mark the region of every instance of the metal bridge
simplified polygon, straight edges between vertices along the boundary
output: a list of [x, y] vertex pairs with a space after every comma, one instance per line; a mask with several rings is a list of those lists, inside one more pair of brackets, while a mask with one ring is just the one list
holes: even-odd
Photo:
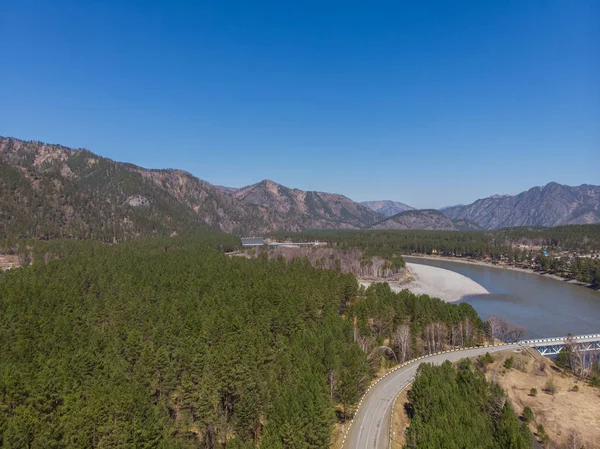
[[390, 370], [371, 385], [360, 400], [356, 411], [344, 434], [342, 442], [342, 449], [387, 449], [391, 446], [392, 424], [392, 411], [395, 399], [401, 391], [413, 382], [420, 364], [424, 362], [435, 364], [440, 364], [447, 360], [453, 362], [464, 358], [481, 356], [487, 352], [493, 353], [504, 350], [515, 350], [526, 347], [533, 348], [545, 355], [552, 355], [557, 354], [565, 348], [567, 339], [577, 351], [589, 351], [600, 350], [600, 334], [539, 339], [466, 348], [456, 348], [417, 358], [403, 363]]
[[481, 356], [487, 352], [491, 353], [504, 350], [515, 350], [525, 347], [534, 348], [544, 355], [550, 355], [557, 354], [564, 349], [567, 339], [578, 351], [593, 351], [600, 348], [600, 334], [568, 337], [563, 337], [527, 340], [516, 342], [465, 348], [456, 348], [417, 358], [403, 363], [390, 370], [371, 385], [360, 400], [356, 412], [344, 434], [342, 442], [342, 449], [387, 449], [391, 446], [392, 424], [392, 411], [395, 400], [400, 392], [413, 382], [419, 366], [423, 362], [435, 364], [440, 364], [447, 360], [453, 362], [464, 358]]
[[[567, 343], [567, 337], [561, 338], [553, 338], [530, 340], [520, 342], [521, 345], [535, 348], [541, 355], [548, 356], [556, 355], [564, 349]], [[596, 334], [594, 335], [574, 336], [570, 338], [570, 342], [574, 350], [579, 352], [596, 351], [600, 352], [600, 334]]]

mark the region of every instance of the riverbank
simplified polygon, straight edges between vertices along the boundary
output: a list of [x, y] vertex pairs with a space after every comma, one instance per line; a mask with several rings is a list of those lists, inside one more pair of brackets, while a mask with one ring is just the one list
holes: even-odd
[[536, 271], [532, 269], [522, 268], [504, 264], [495, 264], [480, 260], [459, 258], [444, 256], [418, 255], [409, 254], [411, 255], [404, 255], [405, 257], [409, 257], [417, 259], [434, 260], [439, 260], [459, 263], [484, 266], [532, 274], [557, 280], [574, 285], [589, 288], [593, 290], [600, 290], [600, 288], [595, 288], [590, 284], [583, 283], [575, 280], [562, 277], [557, 275]]
[[[419, 264], [407, 263], [406, 265], [410, 275], [405, 282], [401, 282], [387, 281], [393, 291], [397, 292], [406, 289], [417, 295], [426, 295], [439, 298], [447, 302], [455, 302], [461, 300], [464, 296], [475, 295], [489, 294], [490, 292], [478, 283], [467, 277], [458, 273], [446, 269]], [[360, 284], [366, 286], [370, 285], [374, 281], [365, 279], [359, 279]]]

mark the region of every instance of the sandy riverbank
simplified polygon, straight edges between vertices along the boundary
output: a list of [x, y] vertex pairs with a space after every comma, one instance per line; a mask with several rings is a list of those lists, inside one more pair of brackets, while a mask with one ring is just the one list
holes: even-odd
[[589, 284], [583, 283], [572, 279], [568, 279], [560, 276], [532, 270], [532, 269], [516, 267], [503, 264], [495, 264], [479, 260], [458, 258], [439, 256], [434, 256], [412, 255], [413, 254], [405, 256], [420, 259], [435, 260], [439, 260], [467, 264], [485, 266], [496, 268], [521, 272], [546, 277], [586, 288], [594, 288]]
[[[397, 292], [402, 290], [407, 289], [416, 294], [425, 294], [433, 297], [437, 297], [449, 302], [455, 302], [468, 295], [483, 294], [487, 294], [490, 292], [479, 284], [471, 279], [458, 273], [445, 269], [426, 265], [407, 263], [407, 267], [411, 274], [411, 280], [404, 283], [392, 282], [388, 282], [393, 291]], [[371, 281], [361, 280], [360, 283], [366, 286], [370, 285]]]

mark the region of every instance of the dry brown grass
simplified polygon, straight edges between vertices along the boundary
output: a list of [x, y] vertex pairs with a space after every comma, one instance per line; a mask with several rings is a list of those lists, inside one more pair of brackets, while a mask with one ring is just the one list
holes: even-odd
[[20, 266], [19, 259], [20, 258], [16, 255], [6, 255], [0, 254], [0, 270], [5, 270], [11, 268], [16, 268]]
[[[342, 425], [340, 423], [336, 423], [335, 426], [332, 437], [331, 441], [330, 448], [335, 449], [340, 449], [344, 434]], [[346, 427], [348, 424], [347, 422]]]
[[[566, 447], [571, 434], [575, 431], [581, 436], [586, 449], [600, 448], [600, 390], [589, 386], [572, 375], [566, 374], [557, 368], [551, 360], [542, 357], [532, 351], [522, 352], [504, 351], [494, 354], [495, 362], [487, 366], [486, 375], [489, 380], [495, 380], [507, 393], [510, 401], [517, 413], [521, 414], [526, 406], [531, 408], [535, 417], [530, 427], [533, 432], [539, 424], [543, 425], [552, 442], [551, 447], [555, 448]], [[524, 372], [514, 368], [507, 370], [503, 365], [505, 360], [511, 356], [525, 366]], [[549, 380], [556, 386], [556, 391], [553, 395], [544, 391]], [[537, 388], [537, 396], [529, 396], [531, 388]], [[574, 385], [578, 385], [578, 392], [572, 391]], [[544, 363], [546, 369], [540, 369]]]
[[406, 412], [405, 406], [408, 402], [408, 393], [410, 390], [410, 386], [401, 392], [398, 396], [394, 405], [393, 413], [392, 434], [392, 440], [391, 449], [403, 449], [406, 440], [406, 436], [405, 432], [411, 422], [408, 415]]

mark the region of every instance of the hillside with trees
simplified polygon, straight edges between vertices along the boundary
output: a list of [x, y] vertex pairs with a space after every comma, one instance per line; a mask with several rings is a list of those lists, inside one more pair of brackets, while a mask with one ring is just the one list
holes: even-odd
[[477, 230], [481, 228], [465, 220], [455, 220], [448, 217], [439, 211], [429, 209], [427, 210], [410, 210], [398, 213], [369, 227], [369, 229], [380, 230], [442, 230], [440, 231]]
[[268, 179], [255, 184], [237, 189], [230, 194], [244, 203], [266, 207], [270, 211], [274, 211], [280, 216], [285, 228], [308, 229], [348, 229], [361, 228], [379, 221], [385, 217], [381, 214], [364, 205], [357, 203], [342, 195], [322, 192], [310, 191], [289, 188]]
[[482, 371], [475, 367], [468, 358], [459, 362], [455, 368], [448, 360], [438, 367], [425, 363], [420, 366], [410, 392], [408, 408], [411, 419], [406, 438], [406, 449], [435, 448], [528, 449], [535, 447], [533, 437], [526, 424], [520, 422], [506, 397], [506, 393], [495, 383], [488, 383]]
[[364, 279], [368, 278], [378, 281], [402, 280], [406, 277], [405, 262], [401, 255], [372, 255], [368, 250], [351, 249], [345, 250], [322, 247], [302, 248], [281, 246], [277, 248], [251, 249], [245, 252], [245, 256], [253, 258], [262, 258], [274, 260], [289, 261], [298, 258], [303, 258], [309, 261], [313, 267], [338, 271], [352, 274], [358, 278]]
[[110, 242], [121, 241], [141, 236], [163, 236], [211, 228], [239, 234], [284, 228], [268, 210], [240, 202], [211, 185], [181, 170], [149, 170], [130, 164], [119, 163], [84, 150], [74, 150], [66, 147], [0, 137], [0, 238], [31, 238], [44, 240], [62, 238], [92, 239]]
[[457, 258], [465, 258], [488, 261], [493, 264], [501, 263], [557, 275], [589, 284], [600, 286], [600, 225], [572, 225], [552, 228], [508, 228], [496, 231], [471, 231], [467, 232], [447, 231], [403, 230], [373, 230], [307, 231], [300, 233], [290, 233], [280, 232], [271, 234], [273, 238], [281, 240], [290, 239], [294, 241], [315, 241], [326, 242], [329, 246], [343, 250], [354, 249], [362, 249], [373, 255], [389, 256], [414, 255], [433, 255]]
[[[309, 229], [403, 229], [472, 230], [510, 225], [552, 225], [575, 223], [596, 223], [600, 207], [598, 186], [573, 187], [554, 185], [533, 189], [514, 198], [528, 198], [513, 204], [522, 220], [506, 222], [497, 219], [516, 216], [514, 209], [492, 207], [496, 202], [509, 200], [496, 198], [481, 201], [492, 204], [470, 212], [478, 204], [446, 208], [442, 212], [434, 210], [408, 210], [390, 217], [378, 212], [377, 207], [387, 214], [408, 207], [400, 203], [370, 202], [370, 208], [339, 194], [294, 189], [266, 180], [239, 189], [212, 185], [183, 170], [173, 169], [150, 170], [132, 164], [116, 162], [83, 149], [76, 150], [59, 145], [0, 137], [0, 240], [20, 238], [45, 240], [62, 238], [93, 239], [108, 242], [119, 242], [138, 237], [153, 236], [166, 236], [210, 229], [248, 236], [277, 231], [296, 232]], [[535, 210], [541, 218], [526, 215]]]
[[277, 230], [299, 231], [306, 228], [359, 228], [380, 220], [383, 216], [341, 195], [315, 192], [305, 192], [276, 185], [266, 181], [244, 189], [230, 189], [215, 186], [199, 179], [184, 171], [174, 169], [150, 170], [131, 164], [115, 162], [86, 150], [76, 150], [61, 146], [0, 137], [0, 238], [31, 238], [44, 240], [61, 238], [94, 239], [109, 242], [117, 242], [141, 236], [168, 236], [174, 233], [181, 234], [209, 228], [239, 235], [249, 235]]
[[424, 296], [419, 298], [407, 292], [395, 294], [383, 283], [360, 289], [353, 275], [313, 267], [303, 258], [287, 261], [250, 260], [221, 254], [239, 247], [239, 239], [223, 234], [133, 241], [116, 245], [74, 241], [28, 242], [32, 264], [0, 274], [0, 446], [9, 448], [32, 447], [55, 448], [132, 448], [136, 447], [205, 448], [327, 448], [335, 421], [349, 419], [357, 401], [376, 372], [403, 359], [453, 345], [476, 343], [482, 334], [482, 323], [468, 304], [458, 306]]

